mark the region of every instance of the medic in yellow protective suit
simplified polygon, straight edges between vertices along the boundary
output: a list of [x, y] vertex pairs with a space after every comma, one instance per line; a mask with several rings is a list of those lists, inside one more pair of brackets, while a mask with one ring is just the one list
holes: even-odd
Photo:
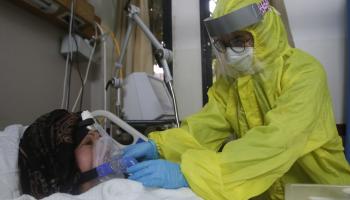
[[[185, 119], [182, 123], [180, 128], [175, 128], [160, 132], [153, 132], [148, 137], [155, 142], [160, 156], [169, 161], [179, 164], [182, 173], [191, 189], [202, 198], [213, 200], [227, 199], [234, 200], [246, 200], [259, 195], [264, 195], [270, 199], [284, 199], [284, 186], [288, 183], [302, 183], [335, 184], [339, 185], [350, 184], [350, 169], [343, 152], [342, 140], [338, 135], [333, 114], [331, 97], [328, 90], [326, 74], [320, 63], [314, 58], [301, 50], [290, 47], [287, 40], [287, 35], [278, 13], [274, 8], [269, 6], [261, 21], [243, 29], [253, 36], [254, 44], [253, 51], [255, 67], [252, 73], [236, 73], [220, 76], [208, 92], [209, 101], [200, 112]], [[261, 3], [257, 0], [219, 0], [213, 18], [219, 18], [227, 14], [252, 4]], [[219, 153], [219, 150], [225, 141], [232, 133], [236, 139], [227, 143]]]

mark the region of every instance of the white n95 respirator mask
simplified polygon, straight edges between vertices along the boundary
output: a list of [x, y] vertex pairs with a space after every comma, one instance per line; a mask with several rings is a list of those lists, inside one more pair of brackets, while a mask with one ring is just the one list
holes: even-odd
[[226, 50], [225, 57], [226, 63], [228, 66], [226, 67], [232, 68], [232, 70], [236, 71], [239, 73], [246, 74], [250, 74], [253, 72], [254, 58], [253, 47], [247, 47], [241, 52], [236, 52], [231, 48], [236, 48], [234, 47], [227, 47]]

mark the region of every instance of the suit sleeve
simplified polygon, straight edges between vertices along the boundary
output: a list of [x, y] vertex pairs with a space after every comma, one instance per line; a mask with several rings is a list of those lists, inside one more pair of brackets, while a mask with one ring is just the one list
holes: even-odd
[[183, 153], [190, 149], [217, 151], [222, 145], [225, 139], [232, 133], [232, 129], [225, 115], [226, 109], [227, 92], [230, 86], [227, 80], [219, 79], [210, 89], [208, 93], [209, 101], [200, 112], [193, 115], [185, 119], [182, 123], [180, 128], [175, 128], [160, 132], [151, 133], [149, 137], [156, 142], [160, 155], [169, 160], [176, 162], [180, 162]]

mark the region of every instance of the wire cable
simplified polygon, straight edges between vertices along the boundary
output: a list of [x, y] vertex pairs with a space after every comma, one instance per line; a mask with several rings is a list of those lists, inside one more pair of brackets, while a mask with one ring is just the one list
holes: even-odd
[[[73, 55], [72, 42], [72, 38], [74, 37], [72, 34], [73, 30], [75, 33], [75, 26], [74, 22], [76, 5], [76, 0], [71, 0], [71, 6], [70, 21], [69, 38], [70, 56], [70, 63], [68, 80], [68, 84], [67, 99], [67, 104], [66, 109], [68, 110], [70, 106], [68, 105], [70, 105], [71, 87], [72, 71], [73, 59], [74, 59]], [[77, 49], [77, 46], [76, 47]]]
[[71, 86], [72, 70], [72, 59], [73, 59], [71, 56], [69, 63], [69, 70], [68, 79], [67, 88], [68, 86], [67, 93], [67, 101], [66, 108], [68, 111], [69, 107], [70, 101]]
[[[119, 42], [115, 35], [113, 31], [106, 26], [101, 25], [101, 27], [108, 33], [105, 33], [106, 35], [108, 34], [109, 36], [113, 41], [113, 50], [115, 59], [119, 58], [120, 56], [120, 47]], [[115, 95], [113, 92], [116, 90], [111, 90], [107, 91], [108, 87], [105, 92], [109, 92], [109, 102], [117, 102], [118, 96], [120, 99], [121, 94], [121, 90], [118, 88], [117, 87]], [[116, 66], [112, 68], [112, 76], [116, 76], [117, 77], [122, 81], [124, 77], [123, 76], [122, 66], [116, 67]], [[117, 110], [116, 108], [116, 104], [109, 104], [110, 107], [108, 108], [111, 110]], [[116, 60], [115, 60], [112, 62], [116, 64]], [[107, 87], [108, 83], [108, 81], [106, 85]], [[118, 111], [115, 112], [118, 113]], [[122, 63], [117, 63], [120, 64]]]
[[77, 49], [76, 50], [77, 53], [75, 54], [77, 71], [81, 82], [81, 89], [82, 93], [80, 97], [80, 107], [79, 111], [83, 110], [82, 109], [83, 100], [84, 90], [84, 82], [80, 68], [79, 52], [79, 47], [75, 36], [74, 34], [73, 38]]
[[[76, 62], [77, 71], [81, 82], [81, 89], [82, 93], [80, 99], [80, 112], [82, 109], [84, 93], [84, 82], [82, 76], [82, 74], [80, 68], [79, 51], [79, 47], [77, 41], [76, 36], [78, 33], [78, 28], [75, 23], [72, 24], [72, 30], [74, 34], [73, 37], [76, 47], [75, 56], [73, 58]], [[73, 17], [73, 21], [74, 23], [75, 22], [77, 6], [76, 0], [74, 0], [75, 7], [74, 7], [73, 12], [72, 19]]]
[[69, 105], [69, 101], [70, 95], [69, 96], [70, 90], [70, 81], [68, 77], [70, 77], [70, 74], [69, 74], [71, 66], [72, 55], [71, 40], [72, 34], [73, 18], [74, 6], [74, 2], [73, 0], [71, 1], [70, 12], [69, 33], [68, 43], [69, 47], [69, 53], [67, 54], [66, 61], [65, 72], [63, 88], [63, 92], [61, 104], [61, 108], [64, 109], [62, 108], [68, 109]]
[[65, 69], [65, 73], [63, 87], [63, 91], [61, 103], [61, 109], [63, 109], [65, 107], [66, 93], [67, 76], [68, 72], [69, 62], [68, 64], [69, 60], [69, 55], [67, 55], [66, 60]]
[[[86, 84], [87, 80], [91, 65], [93, 56], [94, 55], [97, 43], [97, 30], [95, 25], [95, 36], [94, 45], [92, 51], [90, 52], [89, 59], [85, 75], [84, 80], [84, 85]], [[82, 89], [81, 87], [78, 95], [73, 106], [72, 111], [73, 112], [75, 112], [76, 107], [79, 99], [82, 94]]]

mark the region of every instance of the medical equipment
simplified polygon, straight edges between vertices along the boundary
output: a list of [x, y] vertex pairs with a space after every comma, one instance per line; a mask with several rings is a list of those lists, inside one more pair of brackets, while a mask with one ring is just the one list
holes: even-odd
[[127, 168], [131, 167], [137, 164], [138, 163], [135, 158], [129, 157], [121, 157], [121, 155], [118, 155], [114, 156], [108, 161], [88, 171], [84, 172], [80, 175], [80, 183], [84, 183], [93, 180], [94, 180], [98, 181], [93, 183], [96, 184], [104, 182], [110, 180], [114, 178], [125, 178], [128, 176], [127, 172]]
[[152, 160], [156, 160], [160, 158], [155, 142], [151, 140], [147, 141], [149, 142], [144, 142], [129, 146], [124, 149], [123, 150], [123, 157], [132, 157], [140, 160], [141, 161]]
[[124, 86], [123, 107], [124, 119], [127, 121], [143, 121], [162, 120], [173, 119], [174, 115], [174, 111], [170, 94], [165, 85], [163, 81], [155, 77], [142, 72], [132, 73], [133, 74], [128, 75], [124, 82]]
[[138, 163], [135, 159], [131, 157], [127, 157], [123, 158], [120, 156], [113, 156], [109, 162], [104, 163], [96, 168], [97, 173], [100, 181], [102, 182], [105, 181], [106, 177], [110, 175], [113, 175], [113, 177], [120, 177], [124, 178], [126, 173], [127, 173], [127, 168], [137, 164]]
[[[93, 154], [93, 166], [95, 167], [87, 172], [84, 172], [81, 176], [80, 182], [85, 182], [97, 178], [99, 182], [103, 182], [111, 179], [112, 178], [126, 178], [126, 169], [131, 166], [135, 165], [137, 162], [134, 158], [128, 157], [122, 157], [122, 150], [125, 146], [112, 138], [93, 117], [94, 115], [88, 111], [83, 111], [81, 115], [83, 121], [81, 122], [85, 125], [89, 125], [86, 127], [91, 130], [96, 130], [100, 135], [99, 139], [94, 143]], [[130, 131], [133, 138], [133, 143], [142, 142], [147, 141], [147, 138], [114, 115], [106, 111], [100, 111], [94, 114], [96, 116], [100, 116], [102, 115], [120, 126]]]
[[[94, 128], [102, 135], [109, 135], [102, 127], [94, 118], [97, 117], [104, 117], [106, 118], [117, 125], [128, 133], [132, 136], [133, 140], [132, 144], [134, 144], [138, 142], [147, 141], [148, 141], [148, 138], [146, 137], [138, 131], [128, 124], [118, 117], [111, 113], [107, 111], [103, 110], [97, 110], [92, 112], [86, 111], [82, 112], [82, 118], [83, 120], [88, 119], [90, 118], [94, 120], [94, 124], [89, 127], [90, 128]], [[123, 148], [127, 145], [124, 145], [118, 142], [113, 139], [113, 143], [119, 147]]]
[[[91, 169], [82, 173], [81, 173], [79, 181], [81, 183], [87, 182], [93, 180], [97, 180], [96, 184], [99, 182], [104, 182], [114, 178], [125, 178], [128, 176], [127, 172], [127, 168], [137, 164], [138, 163], [136, 159], [131, 157], [124, 157], [123, 158], [121, 149], [115, 148], [110, 148], [111, 147], [110, 145], [108, 150], [106, 149], [107, 150], [105, 155], [103, 155], [103, 162], [97, 165], [98, 166], [94, 165], [94, 168]], [[99, 155], [94, 155], [94, 160], [99, 160]], [[103, 136], [102, 138], [98, 139], [99, 140], [103, 140]], [[109, 137], [108, 139], [112, 140], [114, 140]], [[113, 153], [113, 156], [108, 154]]]
[[[117, 68], [122, 66], [124, 59], [128, 42], [131, 35], [132, 30], [135, 24], [140, 28], [150, 41], [156, 50], [155, 55], [156, 59], [161, 67], [163, 68], [164, 72], [165, 83], [167, 84], [170, 94], [172, 100], [173, 108], [175, 116], [176, 125], [179, 126], [179, 119], [178, 115], [177, 104], [172, 82], [172, 76], [169, 68], [168, 63], [172, 62], [172, 53], [170, 50], [163, 48], [162, 44], [160, 43], [143, 22], [139, 16], [139, 12], [140, 12], [139, 8], [131, 4], [126, 7], [128, 14], [129, 22], [124, 42], [123, 41], [121, 53], [119, 60], [116, 65]], [[121, 89], [122, 85], [120, 80], [119, 82], [119, 78], [115, 77], [116, 78], [111, 79], [112, 84], [117, 90], [117, 99], [116, 106], [117, 104], [116, 112], [118, 116], [121, 116], [121, 112], [122, 108], [121, 103], [122, 100], [121, 95]], [[140, 97], [143, 98], [145, 97]]]
[[[90, 55], [93, 50], [93, 46], [91, 44], [90, 46], [90, 41], [86, 39], [84, 39], [80, 36], [76, 34], [70, 35], [72, 36], [67, 35], [64, 37], [61, 43], [61, 47], [60, 51], [64, 56], [68, 56], [68, 55], [71, 51], [73, 54], [77, 54], [76, 53], [82, 56], [87, 59], [91, 58], [90, 57]], [[69, 42], [69, 37], [71, 37], [70, 41]]]

